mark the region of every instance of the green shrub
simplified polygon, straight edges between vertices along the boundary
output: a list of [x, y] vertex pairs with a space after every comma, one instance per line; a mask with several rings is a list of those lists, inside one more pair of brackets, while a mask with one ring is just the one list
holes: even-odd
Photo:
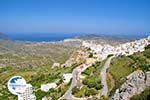
[[149, 71], [150, 69], [150, 64], [143, 64], [138, 67], [142, 68], [142, 70]]
[[102, 85], [100, 84], [96, 84], [96, 90], [100, 90], [102, 87]]
[[85, 93], [85, 96], [89, 96], [88, 97], [92, 95], [96, 95], [97, 94], [97, 90], [93, 88], [89, 89], [88, 87]]
[[147, 56], [145, 57], [150, 58], [150, 49], [144, 51], [144, 56]]
[[145, 47], [146, 51], [148, 49], [150, 49], [150, 45], [149, 45]]

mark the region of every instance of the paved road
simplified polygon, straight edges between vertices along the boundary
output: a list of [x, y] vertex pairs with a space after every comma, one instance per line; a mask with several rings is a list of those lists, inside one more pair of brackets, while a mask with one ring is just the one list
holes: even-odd
[[60, 100], [64, 99], [71, 100], [87, 100], [87, 98], [77, 98], [72, 95], [72, 87], [73, 89], [76, 85], [77, 86], [79, 74], [82, 72], [78, 70], [80, 69], [78, 67], [74, 69], [72, 73], [73, 75], [72, 82], [70, 87], [64, 95], [60, 98], [58, 99]]
[[101, 83], [103, 86], [103, 87], [102, 91], [101, 96], [107, 96], [108, 88], [106, 78], [107, 68], [108, 70], [111, 60], [114, 56], [113, 56], [109, 58], [108, 58], [106, 62], [103, 67], [103, 69], [102, 69], [100, 74], [101, 76]]
[[73, 75], [72, 82], [70, 87], [64, 95], [63, 98], [67, 99], [68, 100], [74, 100], [73, 97], [72, 92], [72, 88], [76, 86], [77, 84], [77, 78], [78, 72], [77, 68], [75, 68], [72, 73]]

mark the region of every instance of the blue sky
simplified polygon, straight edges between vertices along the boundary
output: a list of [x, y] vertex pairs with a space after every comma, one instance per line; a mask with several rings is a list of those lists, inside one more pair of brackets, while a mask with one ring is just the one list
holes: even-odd
[[122, 33], [149, 33], [150, 31], [150, 0], [0, 0], [0, 31], [6, 33], [39, 33], [43, 32], [52, 33], [87, 33], [111, 33], [115, 34]]

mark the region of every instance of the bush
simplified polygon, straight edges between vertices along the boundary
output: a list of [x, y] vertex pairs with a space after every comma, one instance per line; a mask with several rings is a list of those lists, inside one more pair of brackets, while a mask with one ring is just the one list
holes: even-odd
[[148, 49], [150, 49], [150, 45], [149, 45], [145, 47], [146, 51]]
[[87, 85], [88, 88], [95, 88], [96, 90], [100, 90], [102, 88], [101, 81], [99, 80], [94, 79], [93, 77], [93, 79], [89, 78], [91, 79], [84, 79], [83, 82], [84, 85]]
[[144, 56], [147, 56], [145, 57], [150, 58], [150, 49], [145, 51], [144, 52]]
[[91, 68], [87, 68], [84, 72], [81, 73], [87, 75], [89, 76], [91, 73]]
[[100, 90], [102, 87], [102, 85], [100, 84], [96, 84], [96, 90]]
[[150, 64], [144, 64], [139, 66], [141, 67], [139, 68], [142, 68], [142, 70], [149, 71], [150, 69]]
[[90, 88], [94, 88], [96, 86], [96, 82], [91, 80], [90, 82], [89, 80], [87, 86]]
[[89, 84], [88, 83], [88, 80], [86, 79], [84, 79], [82, 83], [85, 85]]
[[88, 88], [85, 93], [85, 96], [89, 96], [88, 97], [92, 95], [96, 95], [97, 94], [97, 90], [93, 89], [95, 88], [90, 89]]
[[97, 93], [97, 91], [93, 88], [89, 90], [90, 94], [92, 95], [96, 95]]

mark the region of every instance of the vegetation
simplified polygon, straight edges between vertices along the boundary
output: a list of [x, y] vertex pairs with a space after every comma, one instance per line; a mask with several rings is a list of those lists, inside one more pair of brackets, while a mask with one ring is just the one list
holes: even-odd
[[100, 90], [102, 87], [100, 79], [100, 72], [102, 63], [98, 62], [94, 65], [93, 65], [85, 70], [83, 73], [83, 75], [87, 76], [86, 77], [83, 81], [83, 83], [85, 86], [86, 84], [88, 88], [95, 88], [96, 90]]
[[[56, 58], [54, 60], [59, 62], [62, 63], [67, 59], [69, 55], [65, 52], [66, 53], [62, 52], [54, 55], [52, 51], [50, 54], [51, 56], [45, 56], [37, 55], [39, 56], [28, 54], [27, 56], [23, 53], [22, 57], [19, 53], [19, 55], [14, 55], [11, 53], [4, 54], [0, 54], [0, 63], [4, 64], [8, 63], [9, 64], [5, 67], [1, 67], [0, 70], [0, 100], [17, 100], [17, 97], [13, 95], [8, 91], [7, 87], [7, 83], [8, 79], [14, 75], [20, 75], [24, 77], [28, 83], [31, 83], [35, 89], [34, 91], [36, 96], [37, 96], [37, 100], [41, 100], [44, 96], [50, 96], [55, 100], [56, 100], [64, 94], [69, 87], [70, 84], [65, 85], [64, 83], [63, 85], [61, 78], [64, 73], [72, 72], [72, 70], [79, 64], [75, 64], [71, 67], [65, 68], [53, 68], [52, 70], [51, 65], [52, 65], [54, 61], [53, 62], [52, 58]], [[145, 71], [150, 71], [150, 46], [147, 46], [145, 51], [141, 53], [136, 53], [130, 56], [125, 57], [125, 56], [118, 57], [113, 59], [111, 63], [110, 67], [108, 71], [114, 81], [114, 85], [110, 84], [111, 78], [107, 79], [108, 87], [111, 87], [110, 91], [110, 95], [113, 95], [116, 89], [120, 87], [124, 81], [125, 77], [135, 70], [137, 69], [141, 69]], [[100, 91], [102, 87], [100, 79], [100, 72], [103, 65], [105, 61], [101, 62], [98, 62], [85, 70], [82, 74], [86, 77], [83, 81], [83, 86], [81, 89], [77, 88], [76, 87], [72, 89], [72, 91], [75, 97], [84, 97], [93, 95], [97, 95]], [[58, 86], [58, 88], [56, 89], [52, 89], [48, 92], [44, 92], [40, 90], [40, 85], [42, 84], [49, 83], [51, 82], [56, 82]], [[131, 100], [137, 100], [141, 99], [142, 100], [146, 100], [150, 98], [150, 92], [149, 88], [148, 90], [145, 90], [142, 94], [134, 96]], [[62, 54], [64, 55], [60, 57], [56, 56]], [[89, 57], [93, 57], [93, 54], [90, 54]], [[13, 63], [14, 61], [17, 66], [13, 65], [12, 61]], [[55, 49], [56, 51], [60, 51], [60, 47], [59, 49]], [[69, 49], [65, 49], [66, 51]], [[108, 98], [104, 98], [102, 99], [106, 99]], [[113, 55], [108, 55], [111, 56]], [[22, 63], [19, 62], [24, 62]]]
[[73, 95], [74, 93], [75, 97], [84, 97], [98, 94], [100, 91], [102, 87], [100, 77], [100, 72], [102, 67], [104, 63], [105, 62], [95, 62], [97, 63], [93, 65], [85, 70], [82, 74], [83, 75], [87, 78], [83, 79], [83, 87], [80, 89], [75, 87], [73, 90]]
[[144, 51], [144, 56], [148, 58], [150, 58], [150, 49], [146, 49], [146, 51]]
[[86, 86], [84, 86], [80, 89], [75, 87], [74, 89], [73, 87], [73, 93], [75, 97], [87, 97], [96, 95], [98, 92], [99, 91], [94, 88], [90, 88]]
[[127, 57], [123, 56], [124, 57], [121, 57], [113, 59], [113, 60], [110, 66], [109, 71], [111, 75], [112, 75], [114, 80], [115, 80], [115, 88], [114, 86], [110, 93], [111, 96], [115, 91], [116, 89], [120, 87], [120, 85], [124, 82], [124, 78], [132, 72], [133, 70], [131, 66], [132, 65], [134, 61], [131, 59]]
[[[26, 68], [23, 68], [11, 67], [6, 67], [0, 68], [0, 94], [3, 96], [0, 96], [0, 100], [6, 100], [6, 98], [13, 98], [9, 100], [16, 100], [17, 98], [17, 97], [11, 94], [7, 89], [7, 83], [8, 79], [14, 75], [19, 75], [23, 76], [26, 80], [27, 82], [32, 84], [35, 90], [35, 94], [37, 95], [37, 100], [41, 100], [43, 96], [51, 96], [55, 98], [54, 100], [58, 100], [58, 96], [59, 97], [65, 93], [65, 92], [68, 88], [70, 84], [66, 85], [62, 84], [62, 82], [61, 78], [64, 73], [72, 72], [72, 70], [79, 64], [75, 64], [71, 67], [63, 68], [52, 68], [48, 66], [43, 66], [36, 68], [32, 68], [32, 69], [24, 67]], [[49, 83], [51, 82], [56, 82], [59, 87], [59, 88], [55, 90], [51, 90], [48, 92], [44, 92], [40, 90], [40, 85], [42, 84]]]
[[146, 51], [148, 49], [150, 49], [150, 45], [149, 45], [145, 47]]
[[66, 84], [62, 84], [56, 89], [51, 89], [47, 92], [45, 92], [40, 90], [36, 91], [36, 94], [35, 92], [37, 99], [37, 100], [41, 100], [44, 96], [51, 97], [54, 99], [52, 100], [58, 100], [59, 98], [60, 97], [66, 92], [69, 87], [70, 84], [64, 85]]

